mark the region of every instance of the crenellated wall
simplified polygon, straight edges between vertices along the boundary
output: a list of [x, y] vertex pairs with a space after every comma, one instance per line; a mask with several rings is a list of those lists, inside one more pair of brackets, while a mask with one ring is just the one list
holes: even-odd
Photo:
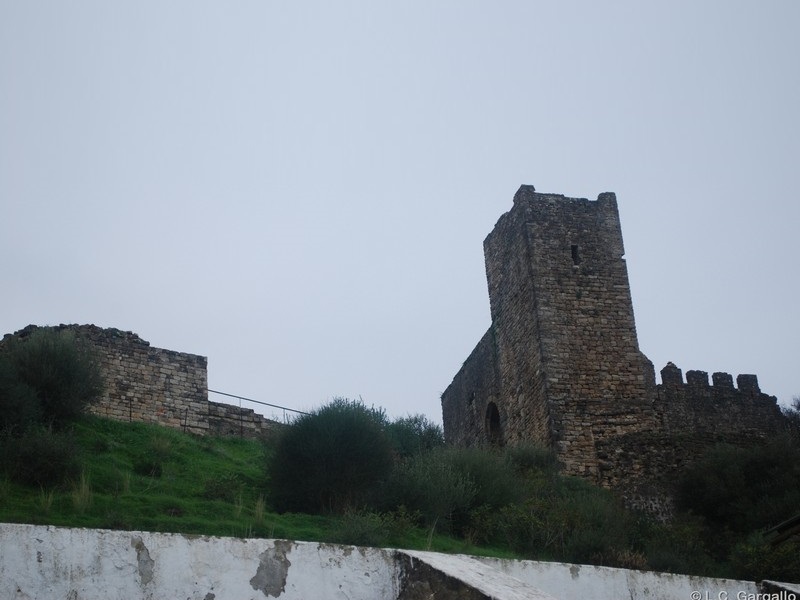
[[742, 374], [737, 376], [735, 388], [731, 374], [719, 372], [713, 373], [711, 386], [707, 372], [696, 370], [687, 371], [685, 383], [680, 369], [672, 363], [668, 363], [661, 372], [662, 382], [658, 387], [654, 407], [659, 418], [661, 429], [666, 433], [687, 434], [711, 438], [738, 439], [740, 444], [761, 441], [788, 432], [788, 424], [778, 405], [776, 398], [761, 392], [756, 375]]
[[711, 386], [706, 372], [694, 370], [687, 372], [685, 383], [681, 370], [671, 362], [661, 370], [662, 383], [657, 386], [653, 407], [657, 421], [655, 428], [604, 440], [596, 445], [600, 462], [599, 483], [620, 493], [629, 507], [642, 509], [662, 519], [668, 519], [673, 511], [672, 495], [677, 475], [700, 458], [715, 444], [724, 443], [739, 447], [750, 447], [764, 443], [779, 436], [792, 435], [792, 431], [775, 398], [761, 392], [755, 375], [738, 375], [736, 388], [729, 373], [713, 373]]
[[[86, 344], [97, 363], [104, 378], [104, 391], [100, 398], [89, 407], [90, 413], [116, 420], [159, 424], [196, 434], [233, 435], [256, 437], [266, 434], [279, 425], [249, 409], [208, 401], [207, 357], [153, 347], [134, 333], [91, 325], [61, 325], [52, 329], [72, 331], [78, 340]], [[30, 325], [6, 337], [25, 338], [39, 327]]]

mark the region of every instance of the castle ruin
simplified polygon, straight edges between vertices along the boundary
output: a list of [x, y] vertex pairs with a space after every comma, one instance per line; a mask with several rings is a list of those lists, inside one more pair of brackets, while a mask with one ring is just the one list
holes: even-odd
[[786, 421], [774, 397], [761, 393], [755, 375], [738, 375], [736, 388], [730, 374], [714, 372], [711, 386], [706, 372], [688, 371], [685, 383], [680, 369], [670, 363], [661, 371], [662, 383], [656, 386], [653, 363], [639, 350], [616, 198], [613, 193], [601, 193], [595, 201], [535, 192], [534, 186], [522, 185], [515, 195], [512, 209], [501, 217], [483, 243], [492, 323], [441, 397], [446, 442], [464, 446], [534, 443], [554, 449], [565, 472], [623, 492], [628, 504], [658, 511], [670, 509], [657, 504], [671, 475], [716, 441], [750, 445], [786, 431]]
[[[259, 437], [267, 434], [280, 424], [248, 409], [208, 400], [207, 357], [154, 347], [134, 333], [91, 325], [61, 325], [52, 328], [58, 331], [69, 330], [91, 353], [104, 380], [104, 392], [87, 410], [91, 414], [122, 421], [152, 423], [174, 428], [198, 435], [236, 435], [244, 437]], [[12, 334], [7, 334], [0, 342], [0, 346], [10, 337], [24, 339], [39, 328], [34, 325], [30, 325]]]

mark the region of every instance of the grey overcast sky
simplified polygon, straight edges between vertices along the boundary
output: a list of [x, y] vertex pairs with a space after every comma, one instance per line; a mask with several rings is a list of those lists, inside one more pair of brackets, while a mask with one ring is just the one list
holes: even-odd
[[315, 408], [335, 396], [360, 397], [396, 416], [420, 412], [440, 422], [439, 396], [491, 322], [481, 243], [523, 182], [541, 191], [594, 199], [602, 191], [617, 192], [640, 344], [658, 371], [670, 360], [683, 369], [758, 374], [762, 389], [787, 405], [800, 391], [800, 343], [797, 179], [800, 154], [800, 2], [772, 0], [569, 1], [545, 2], [404, 1], [400, 2], [0, 1], [0, 333], [35, 324], [88, 323], [134, 331], [155, 346], [208, 356], [210, 388], [300, 409]]

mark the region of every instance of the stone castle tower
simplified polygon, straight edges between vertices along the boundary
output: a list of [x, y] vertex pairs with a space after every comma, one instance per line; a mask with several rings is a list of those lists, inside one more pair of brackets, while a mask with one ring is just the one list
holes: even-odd
[[[614, 487], [631, 472], [646, 475], [638, 466], [637, 452], [649, 447], [674, 453], [676, 449], [662, 434], [682, 427], [715, 429], [726, 414], [723, 430], [735, 438], [746, 420], [757, 436], [780, 428], [781, 415], [774, 398], [761, 393], [754, 376], [745, 376], [739, 390], [732, 387], [730, 374], [714, 374], [715, 389], [708, 386], [708, 374], [691, 370], [691, 380], [684, 385], [679, 370], [676, 378], [670, 369], [664, 385], [656, 386], [652, 362], [639, 350], [616, 198], [613, 193], [603, 193], [594, 201], [535, 192], [534, 186], [523, 186], [516, 192], [512, 209], [501, 217], [484, 242], [484, 249], [492, 324], [442, 395], [443, 423], [447, 443], [464, 445], [537, 443], [554, 449], [566, 472]], [[618, 461], [624, 448], [626, 466]], [[694, 384], [705, 377], [705, 387]]]

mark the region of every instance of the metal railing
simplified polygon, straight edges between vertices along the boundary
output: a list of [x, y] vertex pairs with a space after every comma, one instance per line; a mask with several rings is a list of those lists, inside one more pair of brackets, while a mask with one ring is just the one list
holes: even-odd
[[244, 401], [281, 410], [283, 411], [283, 419], [284, 423], [288, 423], [289, 419], [287, 415], [287, 411], [293, 413], [304, 415], [310, 414], [309, 413], [287, 407], [269, 403], [233, 394], [210, 389], [208, 389], [208, 392], [219, 395], [237, 399], [239, 400], [239, 408], [241, 408], [241, 401]]

